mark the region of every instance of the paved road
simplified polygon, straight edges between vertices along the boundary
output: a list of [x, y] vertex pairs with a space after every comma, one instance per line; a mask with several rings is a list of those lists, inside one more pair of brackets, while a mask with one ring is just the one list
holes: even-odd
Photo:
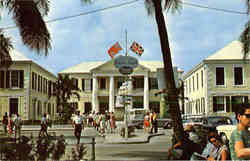
[[171, 146], [171, 138], [172, 130], [165, 130], [166, 135], [158, 136], [154, 137], [150, 139], [150, 143], [142, 144], [97, 144], [96, 147], [96, 160], [166, 160], [167, 152], [168, 147]]

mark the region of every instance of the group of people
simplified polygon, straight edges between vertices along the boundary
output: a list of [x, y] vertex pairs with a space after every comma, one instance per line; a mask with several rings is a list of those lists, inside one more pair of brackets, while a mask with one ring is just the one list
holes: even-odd
[[144, 117], [144, 132], [150, 133], [154, 133], [152, 132], [156, 133], [158, 132], [157, 119], [157, 114], [155, 112], [151, 111], [152, 112], [147, 112]]
[[12, 136], [12, 135], [14, 131], [14, 134], [15, 138], [19, 137], [20, 139], [21, 133], [21, 129], [23, 122], [19, 114], [18, 113], [16, 114], [9, 114], [9, 116], [7, 112], [6, 111], [3, 117], [3, 121], [4, 133], [10, 135], [8, 136]]
[[250, 126], [250, 104], [240, 106], [235, 112], [237, 121], [238, 121], [237, 127], [232, 133], [229, 141], [229, 145], [224, 144], [221, 139], [221, 138], [216, 131], [210, 131], [207, 136], [207, 143], [204, 149], [199, 144], [199, 138], [192, 126], [187, 126], [184, 131], [184, 137], [173, 143], [172, 147], [168, 148], [168, 155], [170, 159], [193, 160], [207, 160], [211, 161], [220, 160], [250, 160], [250, 132], [247, 130]]
[[113, 112], [111, 112], [105, 111], [105, 114], [102, 114], [93, 112], [85, 115], [84, 113], [83, 115], [85, 120], [88, 127], [93, 127], [99, 132], [102, 134], [106, 132], [108, 132], [113, 133], [115, 129], [115, 117]]
[[77, 144], [81, 143], [80, 142], [81, 133], [85, 126], [92, 127], [93, 127], [101, 134], [105, 134], [103, 133], [108, 132], [113, 133], [116, 126], [115, 125], [115, 117], [113, 112], [107, 112], [106, 110], [105, 114], [95, 113], [95, 112], [87, 114], [84, 114], [80, 115], [80, 111], [76, 111], [76, 114], [73, 115], [72, 121], [72, 125], [74, 128], [74, 134], [77, 139]]

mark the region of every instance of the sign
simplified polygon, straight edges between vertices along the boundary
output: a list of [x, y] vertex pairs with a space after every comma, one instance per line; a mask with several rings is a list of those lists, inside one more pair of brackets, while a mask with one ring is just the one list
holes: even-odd
[[115, 67], [119, 69], [124, 67], [131, 68], [136, 68], [138, 64], [138, 60], [134, 57], [130, 56], [118, 56], [120, 57], [116, 57], [114, 61], [114, 63]]

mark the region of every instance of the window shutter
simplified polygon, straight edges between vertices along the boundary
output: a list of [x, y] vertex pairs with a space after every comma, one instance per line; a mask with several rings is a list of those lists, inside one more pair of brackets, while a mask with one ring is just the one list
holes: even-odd
[[93, 90], [93, 79], [91, 79], [91, 90]]
[[4, 71], [0, 71], [0, 88], [4, 88]]
[[7, 71], [6, 74], [6, 88], [10, 88], [10, 71]]
[[19, 80], [20, 80], [19, 84], [19, 88], [24, 88], [24, 72], [25, 71], [21, 70], [19, 72]]

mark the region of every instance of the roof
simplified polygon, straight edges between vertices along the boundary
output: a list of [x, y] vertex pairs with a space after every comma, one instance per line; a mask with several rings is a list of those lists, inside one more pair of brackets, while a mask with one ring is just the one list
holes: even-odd
[[[243, 59], [244, 53], [243, 55], [242, 48], [242, 43], [240, 41], [234, 40], [236, 41], [233, 41], [229, 44], [223, 48], [219, 50], [218, 51], [207, 58], [204, 60], [238, 60]], [[246, 59], [250, 59], [250, 56], [249, 53]]]
[[[79, 64], [66, 69], [58, 73], [88, 73], [93, 69], [98, 67], [99, 66], [104, 65], [102, 64], [107, 63], [104, 61], [93, 61], [89, 62], [83, 62]], [[149, 71], [156, 72], [157, 70], [157, 68], [163, 68], [163, 62], [159, 61], [139, 61], [139, 64], [149, 69], [151, 70]]]
[[19, 52], [13, 49], [10, 51], [10, 54], [12, 61], [32, 61], [32, 60], [28, 58]]

